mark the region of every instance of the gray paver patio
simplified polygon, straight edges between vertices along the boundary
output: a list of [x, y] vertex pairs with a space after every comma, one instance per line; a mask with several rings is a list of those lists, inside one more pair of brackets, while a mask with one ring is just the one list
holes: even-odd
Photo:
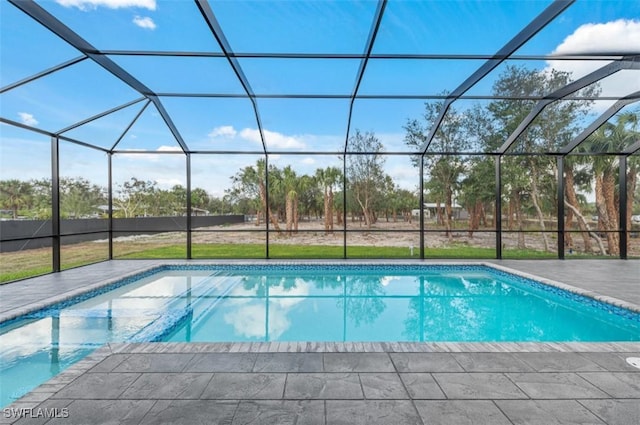
[[[10, 406], [24, 409], [21, 414], [0, 417], [0, 423], [39, 424], [341, 424], [580, 424], [636, 425], [640, 424], [640, 371], [625, 363], [626, 357], [640, 357], [640, 343], [511, 344], [489, 343], [325, 343], [181, 344], [146, 343], [142, 344], [108, 344]], [[531, 274], [544, 268], [545, 277], [582, 287], [592, 291], [598, 291], [598, 280], [608, 276], [601, 293], [638, 304], [640, 289], [637, 280], [638, 262], [609, 261], [599, 262], [557, 262], [498, 262]], [[90, 273], [103, 271], [104, 279], [141, 270], [158, 262], [123, 262], [106, 263], [39, 279], [40, 293], [32, 280], [22, 282], [15, 289], [25, 288], [41, 303], [53, 296], [77, 291], [82, 288], [81, 278]], [[0, 289], [0, 315], [25, 308], [28, 297], [5, 298], [9, 285]], [[66, 409], [67, 417], [32, 417], [38, 409]], [[617, 286], [609, 283], [619, 278]]]
[[[446, 356], [429, 356], [448, 353], [374, 353], [351, 352], [355, 348], [350, 344], [331, 344], [327, 346], [346, 352], [339, 353], [318, 351], [310, 354], [314, 364], [329, 364], [339, 358], [342, 365], [360, 365], [359, 359], [365, 358], [368, 371], [372, 357], [385, 370], [361, 372], [263, 372], [258, 369], [248, 372], [167, 372], [151, 371], [150, 364], [167, 365], [174, 356], [182, 360], [180, 368], [193, 363], [193, 358], [224, 359], [221, 364], [243, 364], [251, 357], [254, 365], [285, 365], [287, 361], [298, 359], [307, 353], [275, 352], [246, 353], [251, 349], [265, 349], [269, 345], [203, 345], [147, 343], [143, 344], [112, 344], [104, 350], [106, 357], [84, 365], [84, 370], [69, 370], [66, 374], [77, 375], [74, 380], [63, 376], [60, 384], [54, 378], [42, 390], [43, 399], [32, 399], [30, 408], [68, 408], [69, 423], [100, 423], [123, 424], [179, 423], [184, 424], [216, 423], [401, 424], [531, 424], [584, 424], [637, 425], [640, 414], [640, 370], [618, 372], [606, 370], [606, 364], [586, 367], [604, 370], [585, 372], [585, 363], [570, 363], [562, 357], [592, 353], [552, 352], [553, 372], [539, 372], [524, 363], [520, 371], [515, 371], [512, 364], [503, 364], [504, 372], [415, 372], [407, 367], [407, 359], [424, 354], [435, 359], [440, 369]], [[465, 351], [465, 359], [475, 364], [486, 362], [492, 345], [480, 346], [481, 352]], [[515, 353], [535, 364], [543, 364], [545, 352]], [[190, 362], [185, 363], [190, 347], [195, 350], [240, 350], [236, 352], [194, 354]], [[61, 419], [23, 418], [19, 424], [62, 423]], [[601, 360], [608, 356], [614, 359], [626, 356], [624, 352], [600, 352]], [[425, 351], [438, 349], [433, 345], [424, 345]], [[396, 349], [409, 349], [409, 345], [397, 344]], [[611, 361], [612, 369], [618, 369], [617, 362]], [[387, 371], [387, 362], [393, 367], [393, 372]], [[629, 344], [630, 352], [639, 344]], [[420, 370], [428, 366], [417, 362]], [[5, 417], [3, 423], [16, 422]], [[47, 398], [47, 386], [52, 392]], [[296, 369], [303, 363], [294, 363]], [[133, 410], [126, 413], [118, 409]]]

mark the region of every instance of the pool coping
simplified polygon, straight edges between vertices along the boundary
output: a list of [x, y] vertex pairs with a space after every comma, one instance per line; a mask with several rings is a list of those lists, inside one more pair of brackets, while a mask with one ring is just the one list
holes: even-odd
[[347, 265], [352, 266], [365, 265], [396, 265], [447, 266], [483, 266], [531, 280], [575, 294], [583, 296], [608, 304], [623, 308], [640, 314], [640, 306], [617, 298], [600, 294], [594, 291], [588, 290], [532, 274], [513, 269], [508, 267], [484, 261], [468, 262], [431, 262], [427, 263], [411, 261], [397, 261], [391, 262], [379, 261], [351, 261], [347, 262], [329, 261], [272, 261], [266, 260], [246, 262], [236, 261], [205, 262], [201, 261], [166, 261], [159, 264], [152, 265], [108, 279], [68, 291], [62, 294], [48, 298], [44, 300], [26, 305], [0, 314], [0, 326], [6, 322], [48, 307], [54, 304], [64, 302], [74, 298], [116, 283], [122, 280], [134, 277], [141, 274], [147, 273], [155, 269], [160, 269], [164, 266], [217, 265], [227, 264], [242, 265], [267, 265], [272, 266], [287, 265], [287, 266], [304, 264], [321, 266], [326, 265], [336, 266]]

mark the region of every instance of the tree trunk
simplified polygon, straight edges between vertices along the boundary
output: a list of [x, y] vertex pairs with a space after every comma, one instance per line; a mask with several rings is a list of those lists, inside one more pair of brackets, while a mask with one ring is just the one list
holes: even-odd
[[598, 215], [598, 228], [603, 231], [604, 231], [607, 239], [608, 251], [609, 255], [614, 255], [618, 254], [617, 234], [607, 231], [612, 228], [611, 220], [609, 214], [606, 203], [605, 187], [607, 186], [605, 175], [596, 175], [595, 182], [596, 207]]
[[451, 240], [453, 236], [452, 233], [452, 217], [453, 213], [452, 206], [452, 192], [450, 188], [447, 188], [446, 192], [445, 213], [445, 217], [446, 221], [445, 222], [446, 236]]
[[287, 194], [286, 199], [286, 210], [285, 214], [286, 220], [286, 232], [290, 235], [292, 234], [293, 224], [293, 197], [291, 192]]
[[471, 239], [473, 237], [473, 233], [479, 228], [480, 221], [483, 214], [483, 206], [480, 201], [476, 201], [473, 207], [467, 209], [469, 216], [469, 228], [468, 235]]
[[573, 242], [570, 230], [574, 215], [574, 214], [580, 218], [577, 221], [583, 240], [584, 246], [584, 250], [587, 254], [592, 252], [591, 240], [589, 233], [584, 233], [589, 231], [586, 221], [580, 212], [580, 208], [575, 190], [575, 183], [573, 169], [572, 167], [567, 167], [565, 174], [565, 194], [566, 198], [565, 203], [568, 203], [572, 207], [567, 212], [567, 217], [565, 223], [565, 241], [569, 247], [573, 247]]
[[512, 231], [513, 230], [514, 222], [514, 205], [515, 201], [512, 192], [512, 196], [510, 196], [508, 206], [508, 213], [507, 226], [508, 230]]
[[583, 223], [585, 227], [587, 235], [593, 237], [596, 241], [599, 247], [602, 254], [606, 256], [606, 250], [604, 246], [600, 237], [594, 232], [592, 232], [585, 219], [579, 211], [579, 210], [572, 205], [566, 200], [564, 202], [567, 207], [578, 217], [578, 221]]
[[363, 204], [358, 192], [356, 196], [357, 201], [361, 208], [365, 222], [366, 227], [369, 229], [371, 228], [371, 219], [369, 210], [368, 205], [368, 199], [365, 199]]
[[613, 255], [619, 255], [619, 220], [619, 212], [617, 208], [618, 203], [616, 198], [615, 187], [616, 183], [614, 174], [612, 170], [607, 170], [603, 177], [603, 193], [608, 215], [608, 229], [610, 233], [613, 247], [610, 247], [610, 253]]
[[523, 231], [523, 218], [521, 208], [520, 193], [515, 190], [512, 194], [514, 201], [515, 217], [517, 226], [519, 231], [518, 234], [518, 241], [517, 245], [518, 249], [526, 249], [525, 238]]
[[294, 232], [297, 233], [298, 231], [299, 218], [298, 215], [298, 198], [297, 194], [296, 194], [293, 200], [293, 220]]
[[549, 251], [549, 243], [548, 238], [546, 232], [546, 226], [544, 221], [544, 217], [541, 209], [539, 205], [538, 197], [539, 197], [537, 182], [537, 171], [535, 167], [532, 167], [531, 192], [531, 196], [536, 212], [542, 232], [544, 247], [544, 251]]
[[260, 183], [260, 198], [263, 206], [263, 210], [265, 210], [270, 221], [273, 225], [275, 229], [279, 234], [281, 230], [279, 226], [277, 218], [273, 214], [270, 208], [267, 203], [266, 193], [266, 189], [263, 183]]
[[630, 238], [629, 232], [631, 232], [632, 227], [632, 223], [631, 218], [633, 214], [633, 207], [637, 182], [638, 169], [636, 165], [632, 165], [634, 166], [630, 166], [627, 175], [627, 186], [626, 190], [627, 196], [626, 215], [627, 243], [627, 250], [630, 251]]
[[329, 196], [328, 191], [326, 186], [325, 185], [324, 191], [323, 204], [324, 226], [325, 234], [328, 234], [330, 232], [329, 217]]
[[328, 199], [328, 207], [329, 227], [330, 231], [333, 232], [334, 228], [334, 195], [331, 187], [329, 187], [328, 194], [329, 198]]

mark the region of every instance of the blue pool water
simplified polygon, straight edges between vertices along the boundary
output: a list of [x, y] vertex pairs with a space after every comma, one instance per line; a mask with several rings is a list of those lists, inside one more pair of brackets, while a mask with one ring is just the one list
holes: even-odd
[[640, 341], [640, 314], [606, 304], [484, 266], [367, 266], [349, 265], [249, 266], [224, 266], [165, 266], [122, 281], [94, 293], [56, 305], [0, 325], [0, 405], [6, 405], [107, 342], [146, 341], [519, 341]]

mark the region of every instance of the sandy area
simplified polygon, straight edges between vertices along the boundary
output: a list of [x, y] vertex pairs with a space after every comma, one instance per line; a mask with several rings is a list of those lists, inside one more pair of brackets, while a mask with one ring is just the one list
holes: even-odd
[[[363, 246], [370, 245], [382, 246], [419, 247], [419, 222], [387, 222], [383, 220], [373, 225], [370, 232], [365, 226], [358, 223], [348, 222], [347, 244]], [[271, 226], [270, 242], [280, 244], [327, 245], [343, 245], [343, 227], [334, 226], [334, 233], [325, 234], [322, 221], [300, 222], [299, 232], [289, 235], [284, 231], [285, 225], [281, 224], [281, 231], [279, 235]], [[194, 243], [264, 243], [264, 224], [259, 227], [251, 223], [246, 224], [201, 229], [215, 232], [194, 232], [192, 236]], [[480, 247], [495, 247], [495, 232], [476, 232], [471, 239], [465, 229], [455, 231], [450, 241], [443, 231], [427, 224], [426, 229], [434, 231], [426, 234], [425, 239], [425, 247], [430, 248], [444, 247], [452, 244], [463, 244]], [[543, 245], [540, 235], [527, 235], [527, 246], [533, 248], [542, 249]], [[503, 234], [503, 242], [508, 246], [516, 246], [516, 236]]]

